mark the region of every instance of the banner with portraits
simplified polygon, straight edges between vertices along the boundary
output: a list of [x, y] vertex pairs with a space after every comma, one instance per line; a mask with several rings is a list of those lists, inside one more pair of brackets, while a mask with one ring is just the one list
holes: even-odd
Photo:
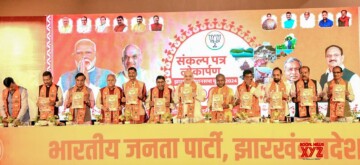
[[[234, 89], [242, 82], [242, 74], [244, 70], [251, 69], [257, 82], [264, 84], [271, 82], [272, 68], [279, 67], [283, 70], [283, 80], [289, 84], [300, 79], [299, 66], [304, 65], [311, 67], [310, 78], [319, 81], [322, 86], [333, 78], [329, 73], [329, 69], [336, 65], [346, 68], [346, 74], [352, 84], [360, 83], [359, 50], [359, 16], [357, 7], [340, 8], [285, 9], [273, 10], [257, 10], [186, 12], [135, 13], [84, 14], [70, 15], [47, 15], [47, 44], [46, 69], [53, 71], [55, 82], [62, 87], [64, 93], [75, 84], [74, 76], [78, 72], [84, 72], [96, 96], [98, 89], [106, 86], [106, 76], [112, 73], [116, 74], [116, 83], [119, 87], [128, 80], [127, 69], [134, 66], [137, 70], [137, 78], [146, 83], [147, 89], [155, 86], [155, 80], [158, 75], [165, 75], [167, 84], [171, 86], [176, 86], [182, 82], [185, 70], [192, 70], [195, 81], [200, 83], [207, 92], [215, 85], [215, 76], [220, 73], [225, 74], [227, 85]], [[352, 85], [354, 91], [356, 95], [352, 107], [360, 103], [360, 86]], [[326, 50], [329, 45], [335, 45], [340, 46], [335, 48]], [[260, 97], [260, 102], [264, 102], [263, 97]], [[92, 113], [99, 113], [95, 108]]]

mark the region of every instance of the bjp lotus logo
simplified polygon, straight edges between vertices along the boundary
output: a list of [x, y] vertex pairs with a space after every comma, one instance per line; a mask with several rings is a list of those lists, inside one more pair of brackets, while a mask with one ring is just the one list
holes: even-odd
[[206, 37], [205, 41], [208, 48], [212, 50], [218, 50], [222, 48], [225, 42], [225, 39], [223, 34], [219, 31], [210, 31], [206, 36]]

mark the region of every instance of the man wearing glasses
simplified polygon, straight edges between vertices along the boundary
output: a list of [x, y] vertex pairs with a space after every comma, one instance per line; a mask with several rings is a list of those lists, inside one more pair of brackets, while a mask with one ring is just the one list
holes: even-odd
[[330, 80], [332, 81], [326, 83], [324, 87], [323, 94], [324, 92], [324, 100], [328, 100], [328, 105], [327, 116], [330, 120], [331, 121], [351, 121], [352, 117], [351, 118], [352, 115], [350, 109], [349, 102], [353, 101], [354, 99], [354, 94], [352, 89], [352, 85], [342, 78], [343, 74], [343, 70], [340, 66], [336, 66], [332, 68], [333, 80]]

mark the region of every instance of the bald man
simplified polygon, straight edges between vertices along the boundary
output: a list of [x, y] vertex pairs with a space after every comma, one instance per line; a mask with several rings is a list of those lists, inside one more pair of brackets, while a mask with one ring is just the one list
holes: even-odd
[[175, 104], [177, 104], [178, 114], [177, 113], [177, 118], [182, 122], [197, 122], [203, 119], [203, 116], [201, 110], [201, 102], [205, 101], [206, 94], [204, 90], [200, 84], [196, 83], [193, 79], [193, 75], [192, 71], [188, 70], [184, 72], [184, 81], [176, 87], [174, 99]]
[[130, 67], [134, 67], [137, 71], [137, 75], [136, 79], [147, 83], [148, 86], [156, 86], [155, 80], [158, 75], [164, 75], [164, 73], [157, 71], [161, 69], [160, 68], [151, 71], [151, 72], [141, 67], [143, 56], [141, 49], [136, 45], [132, 44], [129, 44], [124, 48], [122, 56], [123, 71], [119, 72], [116, 76], [117, 82], [116, 80], [116, 85], [118, 86], [122, 86], [125, 82], [129, 81], [128, 70]]

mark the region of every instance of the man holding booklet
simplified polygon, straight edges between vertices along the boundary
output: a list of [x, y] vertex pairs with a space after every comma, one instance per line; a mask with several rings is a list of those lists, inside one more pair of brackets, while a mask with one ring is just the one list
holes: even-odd
[[167, 84], [166, 86], [165, 77], [163, 76], [157, 76], [156, 81], [156, 86], [150, 89], [149, 94], [146, 101], [146, 109], [149, 109], [150, 118], [148, 122], [161, 123], [167, 123], [172, 118], [171, 111], [173, 109], [174, 109], [173, 99], [172, 94], [173, 96], [173, 91]]
[[115, 86], [116, 82], [116, 78], [114, 74], [109, 74], [107, 77], [107, 86], [103, 88], [101, 88], [98, 95], [97, 94], [96, 104], [97, 108], [101, 109], [101, 113], [102, 117], [101, 122], [105, 123], [109, 123], [118, 124], [119, 122], [119, 118], [122, 113], [121, 110], [122, 110], [121, 103], [121, 99], [123, 95], [123, 92], [121, 88], [117, 86]]
[[[236, 107], [238, 104], [237, 110], [237, 114], [239, 114], [243, 117], [241, 118], [244, 119], [249, 116], [249, 121], [254, 122], [258, 122], [260, 117], [261, 113], [260, 113], [259, 98], [261, 94], [261, 90], [258, 88], [258, 84], [253, 81], [254, 76], [251, 70], [246, 70], [243, 72], [243, 76], [244, 80], [243, 83], [237, 86], [237, 90], [235, 96], [236, 100], [235, 105]], [[247, 114], [245, 118], [243, 114]]]
[[90, 108], [94, 108], [95, 102], [93, 91], [88, 87], [85, 84], [86, 76], [82, 73], [77, 73], [75, 77], [76, 82], [75, 86], [71, 87], [68, 91], [68, 93], [65, 100], [65, 104], [66, 108], [69, 108], [69, 112], [72, 116], [72, 118], [76, 124], [90, 124], [91, 122], [91, 113]]
[[231, 122], [232, 120], [232, 111], [233, 105], [232, 105], [234, 98], [234, 93], [232, 89], [227, 86], [225, 82], [226, 82], [225, 76], [222, 74], [218, 74], [216, 77], [216, 84], [217, 86], [210, 89], [209, 95], [208, 104], [209, 109], [211, 112], [212, 121], [216, 122], [220, 121]]
[[140, 124], [145, 122], [145, 114], [144, 103], [146, 100], [147, 95], [146, 92], [146, 88], [145, 83], [138, 80], [137, 79], [137, 71], [135, 67], [130, 67], [128, 70], [129, 81], [123, 84], [124, 96], [126, 96], [122, 98], [122, 102], [126, 102], [124, 113], [126, 114], [130, 113], [130, 117], [132, 122], [135, 124]]
[[53, 117], [54, 115], [58, 115], [58, 107], [63, 105], [63, 98], [62, 91], [59, 86], [52, 82], [53, 78], [51, 72], [47, 71], [45, 71], [42, 76], [43, 80], [43, 84], [39, 86], [39, 97], [36, 103], [39, 109], [38, 113], [40, 121], [41, 120], [46, 120], [50, 117]]
[[183, 72], [184, 74], [184, 82], [180, 83], [177, 87], [175, 91], [174, 101], [178, 106], [178, 113], [177, 118], [181, 121], [182, 119], [186, 119], [189, 120], [184, 122], [197, 122], [203, 119], [203, 116], [201, 110], [201, 102], [205, 100], [206, 94], [204, 90], [200, 84], [195, 82], [193, 76], [193, 74], [191, 70], [187, 70]]
[[307, 66], [303, 66], [299, 69], [301, 77], [301, 78], [293, 84], [292, 83], [291, 89], [291, 93], [292, 99], [295, 104], [295, 117], [298, 120], [306, 119], [313, 116], [317, 115], [319, 113], [318, 109], [317, 102], [321, 100], [322, 90], [320, 84], [315, 80], [309, 78], [310, 72], [310, 68]]
[[324, 92], [324, 99], [329, 101], [328, 102], [328, 109], [327, 114], [326, 116], [330, 118], [330, 121], [352, 121], [351, 113], [350, 108], [349, 102], [353, 101], [354, 99], [354, 95], [351, 83], [349, 83], [342, 78], [343, 74], [343, 71], [341, 67], [337, 66], [335, 66], [332, 70], [333, 75], [334, 79], [324, 85], [323, 94]]
[[274, 122], [284, 121], [285, 119], [285, 115], [289, 114], [288, 110], [288, 106], [290, 90], [291, 86], [287, 83], [284, 83], [281, 78], [282, 76], [282, 71], [280, 68], [276, 67], [272, 70], [273, 81], [266, 85], [266, 92], [267, 102], [269, 102], [269, 106], [271, 119]]

